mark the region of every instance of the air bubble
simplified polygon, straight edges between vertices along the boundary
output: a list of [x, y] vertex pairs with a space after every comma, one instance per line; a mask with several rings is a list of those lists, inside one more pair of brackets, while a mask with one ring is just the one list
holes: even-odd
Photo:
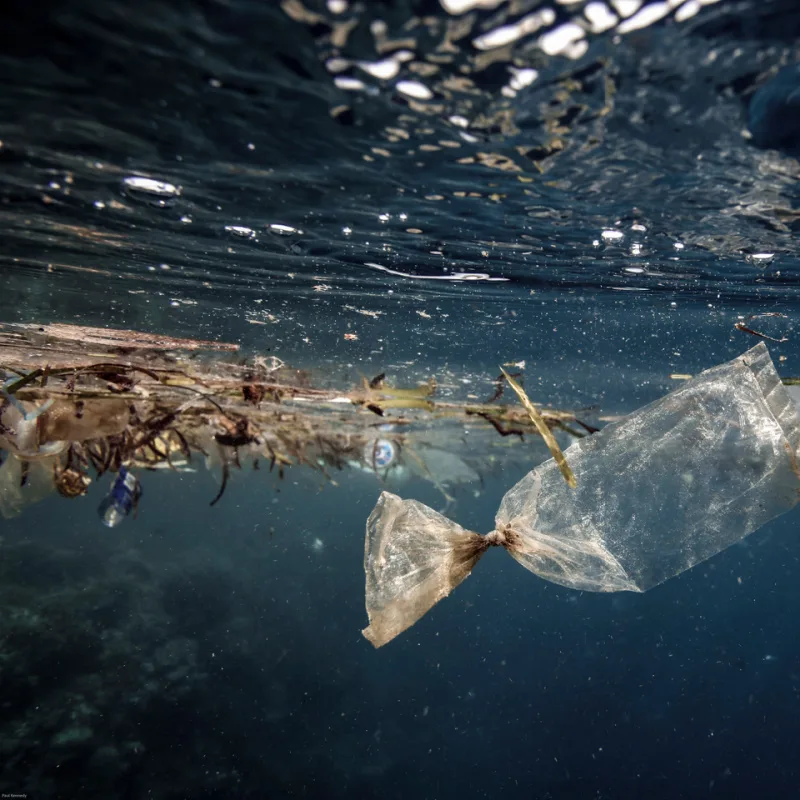
[[123, 186], [126, 194], [132, 198], [159, 207], [168, 207], [181, 193], [181, 188], [170, 183], [140, 176], [130, 176], [123, 179]]
[[252, 229], [246, 226], [230, 225], [226, 225], [224, 229], [227, 232], [239, 237], [249, 239], [256, 239], [256, 232]]

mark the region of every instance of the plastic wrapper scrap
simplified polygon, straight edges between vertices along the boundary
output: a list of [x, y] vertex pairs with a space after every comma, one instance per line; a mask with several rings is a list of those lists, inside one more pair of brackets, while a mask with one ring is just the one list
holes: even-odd
[[794, 506], [800, 498], [800, 477], [796, 455], [800, 441], [800, 416], [772, 363], [763, 342], [736, 359], [703, 372], [664, 397], [605, 427], [600, 433], [573, 443], [563, 454], [575, 477], [575, 489], [566, 483], [552, 458], [529, 473], [505, 495], [495, 518], [495, 530], [484, 536], [471, 532], [419, 502], [383, 492], [367, 523], [365, 550], [366, 606], [370, 623], [363, 635], [378, 648], [418, 621], [435, 604], [461, 583], [490, 546], [500, 546], [531, 572], [565, 587], [596, 592], [645, 591], [713, 556]]

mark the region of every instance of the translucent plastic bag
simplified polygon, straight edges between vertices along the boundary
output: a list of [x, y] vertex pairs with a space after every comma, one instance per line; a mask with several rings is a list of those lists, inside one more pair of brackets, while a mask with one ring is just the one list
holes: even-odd
[[495, 519], [496, 530], [485, 536], [470, 532], [421, 503], [383, 492], [368, 520], [365, 547], [366, 604], [370, 624], [362, 633], [378, 648], [409, 627], [467, 577], [488, 546], [502, 546], [527, 569], [548, 580], [575, 589], [593, 591], [645, 591], [720, 552], [795, 505], [800, 497], [800, 474], [795, 456], [800, 444], [800, 416], [762, 343], [730, 362], [705, 371], [666, 396], [570, 446], [564, 453], [578, 483], [574, 490], [566, 484], [553, 458], [531, 471], [505, 495]]

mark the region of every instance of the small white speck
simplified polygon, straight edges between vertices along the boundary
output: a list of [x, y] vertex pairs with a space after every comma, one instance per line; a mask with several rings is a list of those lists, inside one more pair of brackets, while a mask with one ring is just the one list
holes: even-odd
[[347, 76], [336, 76], [334, 79], [334, 84], [340, 89], [346, 91], [358, 91], [366, 89], [366, 84], [361, 80]]
[[256, 232], [252, 229], [246, 226], [230, 225], [225, 225], [225, 231], [244, 238], [252, 239], [256, 238]]
[[420, 82], [408, 80], [401, 80], [395, 85], [398, 91], [410, 97], [421, 100], [429, 100], [434, 96], [432, 91], [426, 86]]
[[273, 223], [268, 226], [271, 231], [277, 234], [281, 235], [302, 234], [302, 231], [291, 226], [283, 224], [277, 223]]
[[181, 191], [180, 188], [168, 182], [156, 180], [140, 176], [132, 176], [124, 178], [123, 183], [128, 189], [149, 193], [161, 197], [170, 197], [180, 195]]

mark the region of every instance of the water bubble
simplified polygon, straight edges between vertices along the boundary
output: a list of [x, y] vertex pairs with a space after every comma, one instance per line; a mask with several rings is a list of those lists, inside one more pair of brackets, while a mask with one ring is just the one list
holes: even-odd
[[249, 239], [256, 239], [256, 232], [252, 229], [246, 226], [230, 225], [225, 226], [225, 231], [239, 237]]
[[396, 89], [401, 93], [414, 99], [423, 100], [428, 100], [433, 98], [434, 94], [430, 89], [419, 81], [405, 80], [401, 80], [396, 85]]
[[358, 91], [366, 89], [366, 84], [361, 80], [347, 76], [336, 76], [334, 83], [338, 88], [347, 91]]
[[272, 232], [278, 235], [288, 236], [294, 234], [302, 234], [303, 231], [288, 225], [277, 223], [273, 223], [268, 225], [268, 229]]
[[181, 193], [181, 188], [170, 183], [140, 176], [130, 176], [123, 179], [123, 187], [126, 194], [132, 198], [159, 207], [168, 207]]
[[769, 264], [775, 257], [775, 253], [769, 253], [763, 252], [753, 254], [747, 257], [747, 260], [755, 264], [760, 266]]

